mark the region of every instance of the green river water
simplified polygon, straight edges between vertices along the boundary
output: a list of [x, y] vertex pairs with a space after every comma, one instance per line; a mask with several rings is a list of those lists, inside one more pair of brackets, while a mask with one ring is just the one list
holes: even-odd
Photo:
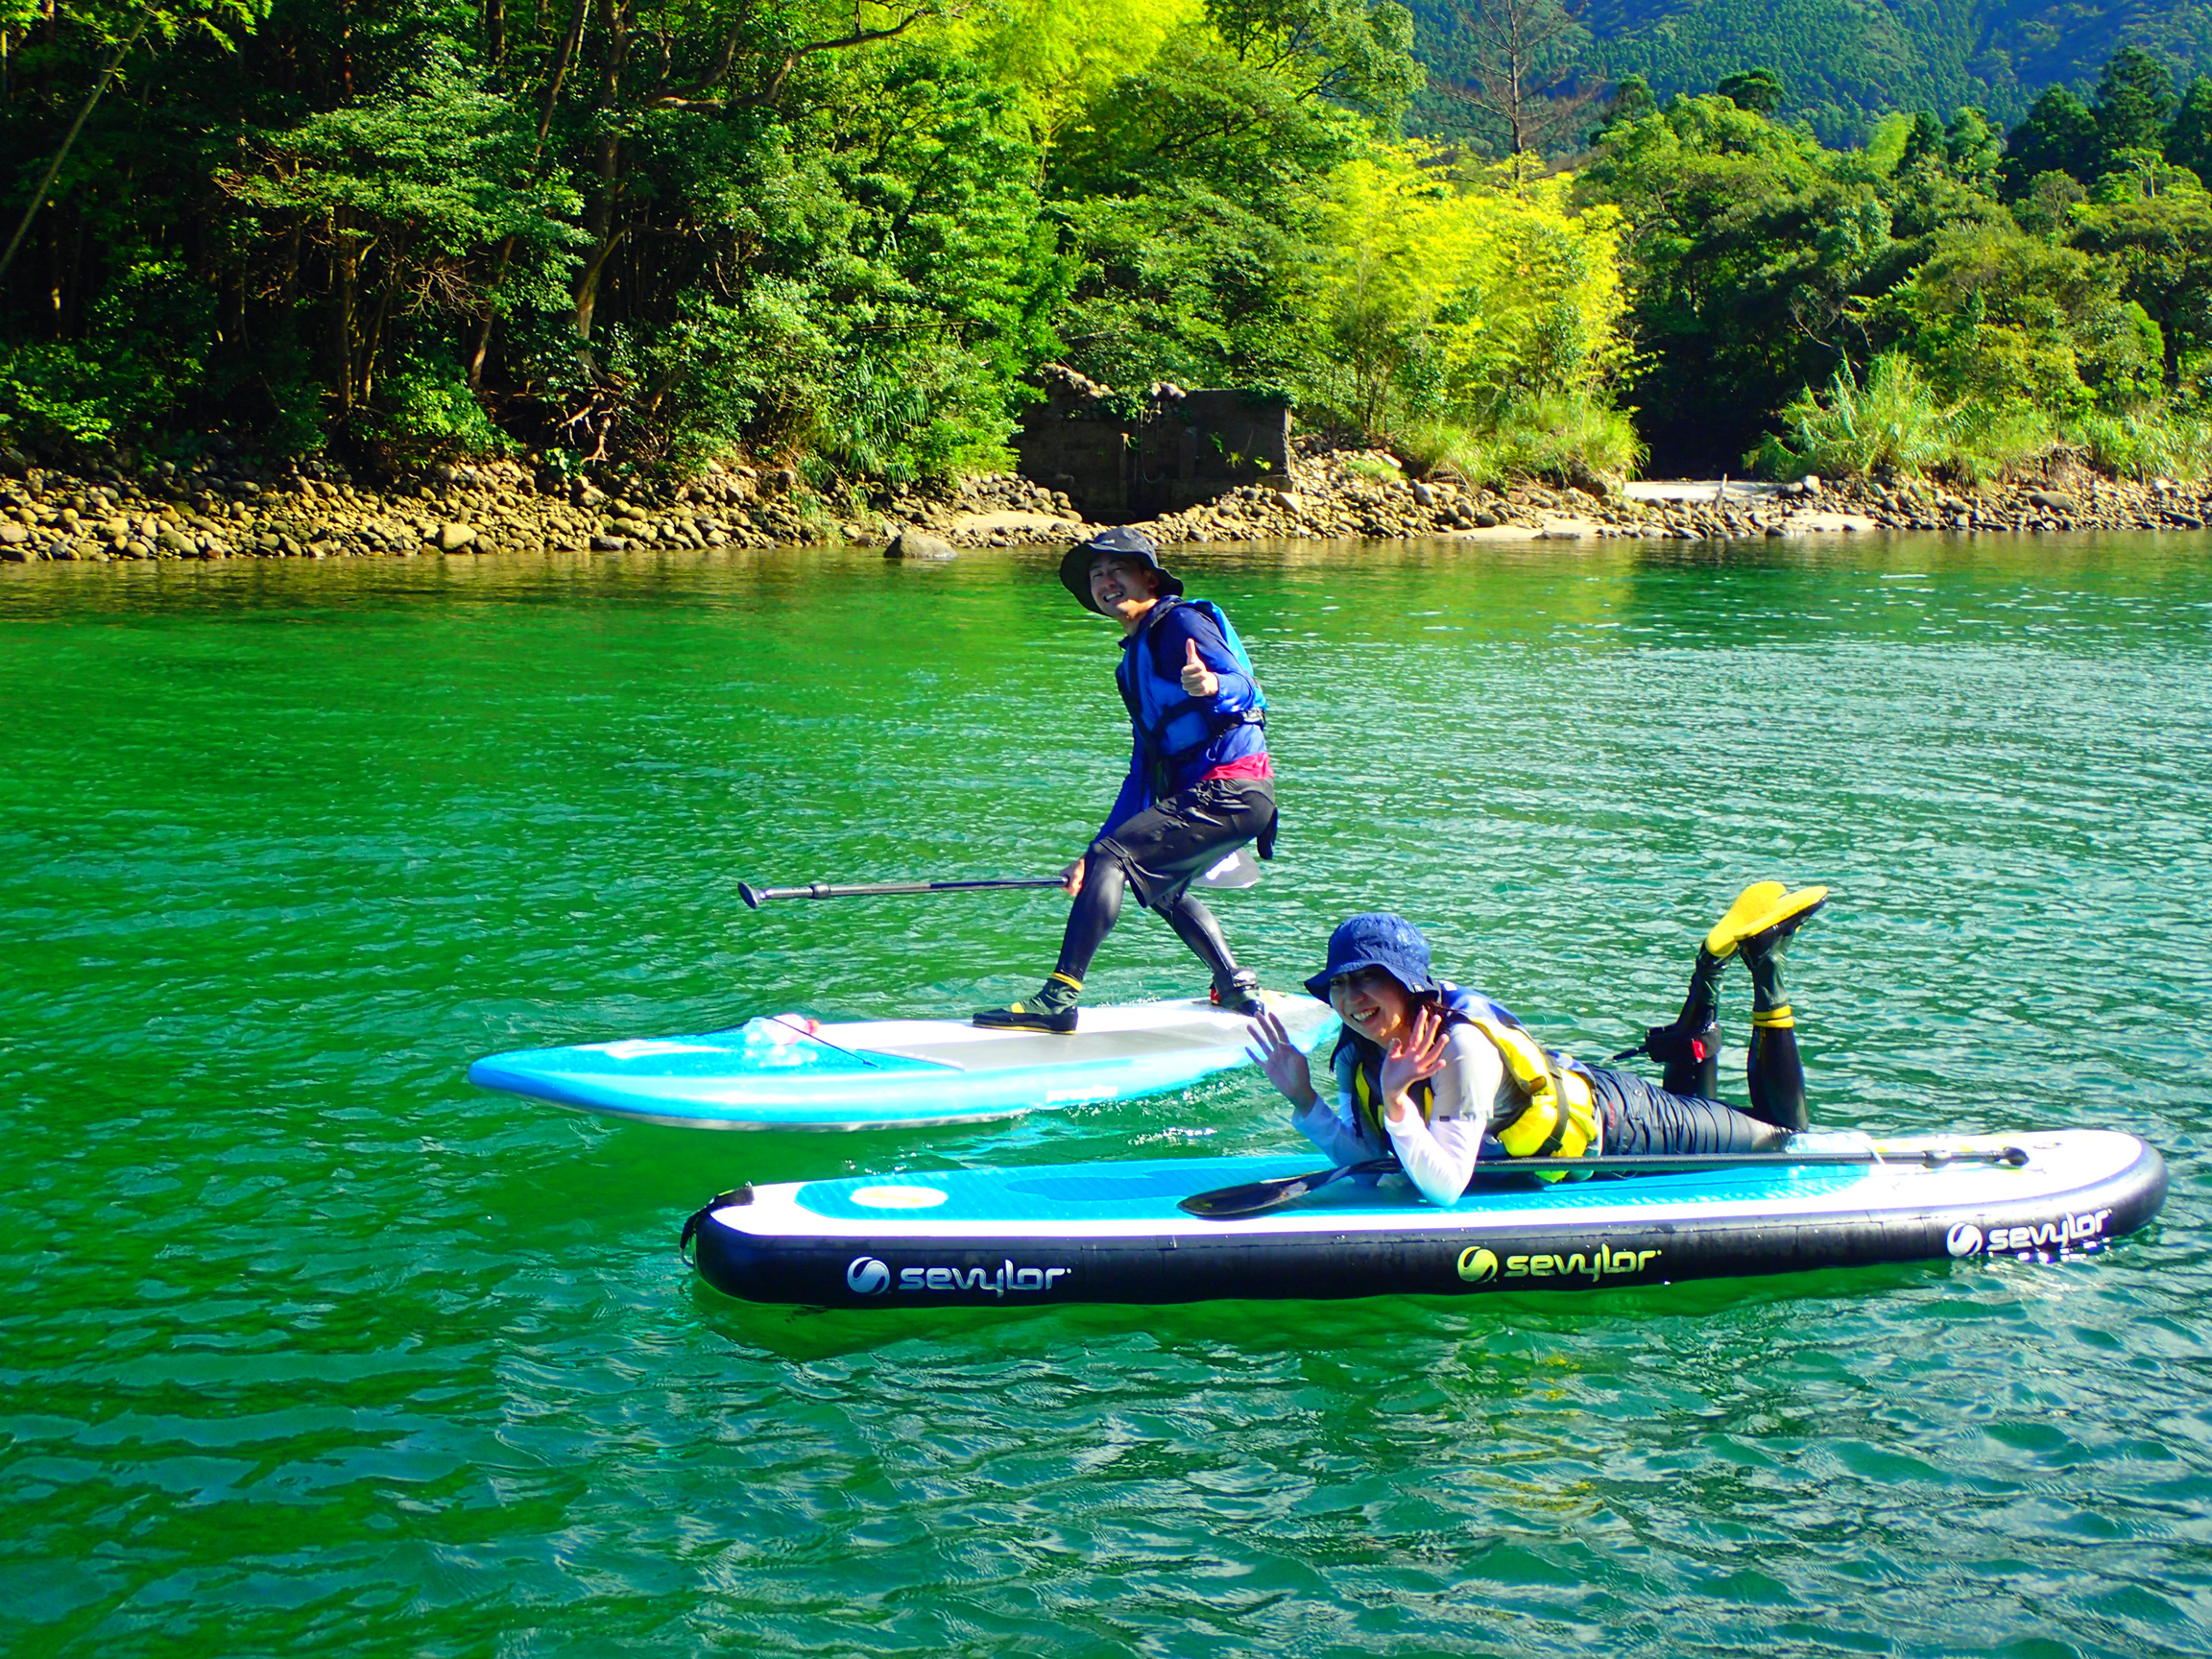
[[[2212, 1133], [2212, 549], [2202, 538], [1205, 551], [1180, 563], [1239, 622], [1270, 693], [1285, 833], [1267, 880], [1216, 907], [1272, 985], [1306, 974], [1344, 913], [1391, 906], [1425, 923], [1446, 971], [1492, 991], [1560, 1046], [1599, 1056], [1671, 1013], [1697, 935], [1746, 880], [1830, 881], [1838, 896], [1791, 953], [1816, 1121], [1880, 1130], [2111, 1124], [2152, 1139], [2174, 1169], [2160, 1221], [2105, 1254], [1547, 1295], [902, 1313], [750, 1308], [697, 1287], [673, 1248], [685, 1214], [737, 1181], [959, 1165], [1293, 1149], [1284, 1108], [1250, 1070], [1174, 1096], [954, 1131], [820, 1137], [719, 1135], [614, 1124], [469, 1089], [466, 1063], [501, 1047], [705, 1029], [762, 1012], [953, 1014], [1030, 989], [1050, 962], [1066, 902], [1050, 893], [788, 904], [747, 912], [734, 883], [1046, 872], [1081, 848], [1126, 758], [1110, 628], [1070, 604], [1042, 551], [905, 566], [861, 553], [0, 569], [0, 1087], [11, 1174], [0, 1202], [0, 1649], [13, 1654], [1641, 1654], [2160, 1655], [2212, 1651], [2212, 1403], [2202, 1141]], [[1132, 909], [1093, 975], [1094, 1000], [1188, 994], [1202, 982], [1164, 926]], [[1724, 1013], [1741, 1043], [1748, 997], [1739, 974]]]

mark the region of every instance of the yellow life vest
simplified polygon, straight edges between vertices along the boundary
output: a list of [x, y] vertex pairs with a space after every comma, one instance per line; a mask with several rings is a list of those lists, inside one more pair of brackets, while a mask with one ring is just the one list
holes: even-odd
[[[1527, 1103], [1509, 1122], [1491, 1125], [1488, 1131], [1511, 1157], [1580, 1157], [1597, 1144], [1599, 1137], [1596, 1106], [1588, 1080], [1565, 1065], [1553, 1067], [1550, 1056], [1527, 1030], [1485, 1017], [1461, 1012], [1455, 1016], [1479, 1030], [1496, 1046], [1515, 1087]], [[1392, 1144], [1382, 1120], [1379, 1065], [1358, 1064], [1352, 1069], [1355, 1105], [1377, 1144], [1386, 1149]], [[1408, 1090], [1408, 1096], [1427, 1122], [1433, 1110], [1433, 1090], [1425, 1079]], [[1553, 1181], [1567, 1178], [1555, 1172], [1539, 1178]]]
[[1524, 1110], [1508, 1124], [1493, 1126], [1491, 1132], [1511, 1157], [1580, 1157], [1596, 1143], [1599, 1138], [1595, 1101], [1588, 1080], [1565, 1065], [1554, 1068], [1545, 1050], [1527, 1031], [1479, 1016], [1464, 1016], [1498, 1047], [1516, 1088], [1527, 1098]]

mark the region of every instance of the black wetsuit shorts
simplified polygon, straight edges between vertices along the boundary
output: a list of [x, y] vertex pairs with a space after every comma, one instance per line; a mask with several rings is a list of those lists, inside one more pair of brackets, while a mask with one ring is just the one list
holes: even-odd
[[1092, 850], [1118, 862], [1140, 903], [1154, 910], [1177, 898], [1194, 878], [1245, 844], [1259, 838], [1264, 854], [1271, 851], [1276, 809], [1272, 781], [1260, 779], [1214, 779], [1203, 781], [1127, 818], [1094, 842]]

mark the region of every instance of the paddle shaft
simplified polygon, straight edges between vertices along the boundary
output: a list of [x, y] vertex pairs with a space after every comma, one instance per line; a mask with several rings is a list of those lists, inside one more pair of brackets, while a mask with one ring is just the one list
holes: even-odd
[[1658, 1154], [1637, 1157], [1601, 1156], [1589, 1158], [1514, 1159], [1479, 1167], [1477, 1173], [1496, 1174], [1636, 1170], [1647, 1172], [1704, 1170], [1734, 1167], [1855, 1166], [1917, 1164], [1932, 1170], [1955, 1162], [1998, 1163], [2023, 1167], [2030, 1159], [2022, 1147], [2008, 1147], [1992, 1150], [1933, 1148], [1917, 1154], [1886, 1157], [1878, 1151], [1720, 1154]]
[[822, 899], [1054, 887], [1062, 885], [1062, 878], [1052, 877], [993, 878], [857, 884], [812, 883], [795, 887], [756, 887], [742, 881], [738, 883], [739, 896], [749, 907], [757, 909], [766, 901], [800, 899]]
[[[1641, 1157], [1518, 1158], [1478, 1166], [1474, 1178], [1550, 1174], [1652, 1173], [1708, 1171], [1737, 1168], [1864, 1166], [1911, 1163], [1934, 1170], [1955, 1162], [1996, 1163], [2017, 1167], [2026, 1166], [2030, 1156], [2019, 1146], [1991, 1150], [1935, 1150], [1888, 1159], [1876, 1152], [1833, 1152], [1719, 1154], [1658, 1154]], [[1358, 1174], [1388, 1172], [1396, 1160], [1377, 1159], [1274, 1180], [1244, 1184], [1191, 1195], [1178, 1204], [1186, 1213], [1211, 1219], [1228, 1219], [1262, 1213], [1293, 1201], [1336, 1179]]]
[[[739, 881], [738, 892], [748, 906], [756, 909], [767, 900], [817, 899], [1057, 887], [1064, 885], [1063, 876], [960, 879], [856, 884], [811, 883], [796, 887], [757, 887]], [[1240, 846], [1193, 879], [1193, 886], [1238, 890], [1255, 885], [1262, 879], [1260, 867]]]

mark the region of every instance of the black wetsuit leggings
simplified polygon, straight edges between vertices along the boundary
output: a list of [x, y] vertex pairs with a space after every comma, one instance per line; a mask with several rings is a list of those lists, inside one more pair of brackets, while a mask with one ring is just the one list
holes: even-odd
[[1238, 965], [1213, 913], [1188, 892], [1190, 881], [1239, 847], [1271, 830], [1276, 814], [1271, 783], [1261, 780], [1213, 780], [1200, 782], [1135, 814], [1094, 844], [1086, 856], [1084, 883], [1070, 909], [1056, 972], [1080, 983], [1103, 939], [1118, 921], [1125, 889], [1134, 888], [1140, 902], [1158, 913], [1210, 970], [1217, 986], [1225, 987]]
[[1590, 1082], [1602, 1117], [1603, 1152], [1607, 1157], [1753, 1152], [1778, 1145], [1787, 1131], [1714, 1099], [1672, 1094], [1632, 1074], [1593, 1067], [1576, 1068]]
[[[1100, 944], [1118, 919], [1126, 881], [1121, 864], [1094, 852], [1088, 858], [1084, 885], [1071, 909], [1056, 971], [1080, 983]], [[1237, 969], [1234, 954], [1213, 913], [1186, 890], [1181, 890], [1152, 906], [1207, 967], [1217, 983], [1225, 986]]]

